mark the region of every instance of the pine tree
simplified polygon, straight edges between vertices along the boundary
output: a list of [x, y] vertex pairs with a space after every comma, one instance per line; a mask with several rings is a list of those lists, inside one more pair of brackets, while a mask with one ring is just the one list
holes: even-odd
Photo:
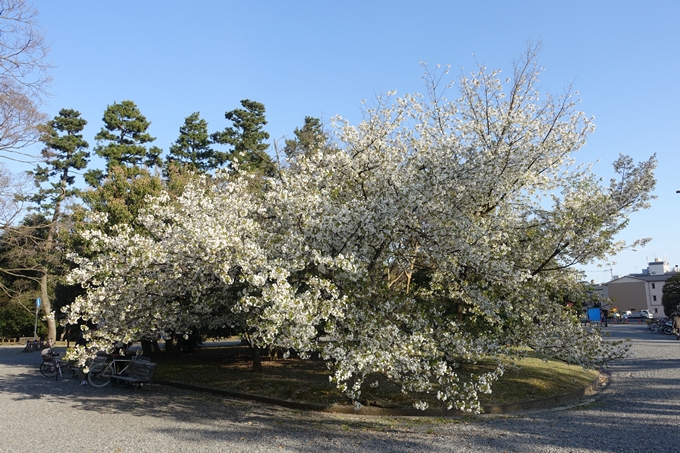
[[285, 141], [284, 152], [289, 159], [294, 159], [301, 155], [308, 154], [317, 151], [327, 145], [329, 139], [328, 135], [323, 129], [323, 125], [320, 119], [308, 116], [306, 115], [302, 129], [296, 128], [294, 131], [295, 139], [290, 139]]
[[[32, 197], [32, 201], [38, 204], [41, 209], [51, 211], [59, 215], [60, 211], [60, 203], [65, 199], [77, 194], [77, 189], [67, 189], [75, 183], [75, 176], [69, 170], [83, 170], [87, 165], [90, 154], [87, 150], [89, 144], [83, 138], [81, 133], [87, 123], [85, 119], [81, 118], [78, 111], [70, 109], [61, 109], [57, 117], [40, 127], [41, 135], [40, 140], [45, 144], [45, 148], [41, 151], [46, 166], [37, 165], [35, 170], [31, 172], [38, 186], [44, 183], [51, 182], [48, 188], [42, 188]], [[59, 178], [55, 181], [49, 182], [55, 177]]]
[[115, 103], [107, 107], [103, 117], [104, 126], [94, 138], [100, 143], [95, 149], [95, 153], [106, 160], [106, 173], [100, 170], [91, 170], [86, 173], [85, 178], [89, 185], [95, 187], [101, 184], [102, 179], [110, 173], [113, 167], [125, 167], [137, 170], [142, 165], [150, 167], [160, 164], [161, 149], [155, 146], [147, 149], [145, 144], [153, 142], [155, 138], [148, 134], [147, 130], [151, 123], [141, 113], [133, 101], [127, 100], [120, 103]]
[[236, 109], [225, 113], [225, 118], [233, 123], [233, 127], [227, 127], [224, 131], [212, 133], [212, 138], [215, 143], [232, 145], [233, 149], [227, 155], [231, 164], [236, 163], [240, 171], [251, 172], [266, 175], [272, 175], [275, 167], [273, 160], [266, 152], [269, 146], [265, 141], [271, 136], [263, 130], [263, 126], [267, 124], [265, 117], [265, 108], [263, 104], [246, 99], [241, 101], [242, 109]]
[[50, 298], [50, 288], [54, 283], [55, 278], [63, 273], [60, 251], [56, 245], [56, 237], [62, 214], [63, 203], [69, 198], [76, 194], [77, 190], [71, 188], [76, 179], [71, 170], [81, 170], [87, 166], [89, 155], [88, 144], [83, 138], [81, 133], [87, 123], [76, 110], [62, 109], [54, 119], [40, 127], [41, 135], [40, 139], [46, 147], [41, 151], [45, 166], [37, 165], [32, 174], [39, 189], [30, 199], [37, 204], [41, 213], [27, 217], [21, 227], [12, 230], [4, 239], [17, 251], [14, 263], [21, 264], [23, 276], [39, 283], [42, 308], [47, 318], [48, 330], [48, 338], [56, 339], [56, 323], [52, 313], [52, 304]]
[[171, 166], [175, 166], [182, 170], [189, 170], [204, 173], [218, 168], [226, 164], [228, 158], [226, 152], [218, 152], [211, 148], [212, 141], [208, 132], [208, 122], [200, 118], [200, 112], [194, 112], [185, 119], [184, 125], [180, 127], [180, 134], [178, 138], [169, 150], [170, 155], [166, 164], [166, 171]]

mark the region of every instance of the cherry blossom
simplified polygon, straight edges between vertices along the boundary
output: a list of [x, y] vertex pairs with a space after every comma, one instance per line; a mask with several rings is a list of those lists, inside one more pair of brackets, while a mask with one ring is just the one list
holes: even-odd
[[[250, 335], [258, 346], [275, 346], [305, 354], [317, 351], [328, 362], [332, 380], [356, 403], [365, 385], [375, 385], [375, 372], [401, 385], [403, 392], [436, 394], [444, 406], [478, 413], [480, 394], [491, 392], [508, 359], [522, 358], [529, 349], [584, 367], [598, 367], [627, 353], [628, 344], [604, 341], [599, 331], [582, 328], [575, 314], [554, 295], [584, 285], [572, 267], [608, 257], [627, 245], [614, 240], [632, 212], [648, 207], [654, 185], [655, 157], [636, 165], [624, 155], [613, 166], [620, 178], [605, 186], [591, 168], [575, 165], [574, 156], [593, 129], [592, 121], [577, 109], [570, 91], [558, 97], [539, 94], [536, 55], [530, 52], [514, 66], [514, 76], [503, 82], [500, 72], [481, 69], [457, 82], [458, 97], [449, 102], [438, 89], [438, 77], [428, 78], [427, 95], [388, 93], [365, 111], [364, 120], [356, 125], [335, 117], [335, 144], [297, 156], [272, 179], [231, 171], [196, 178], [178, 198], [167, 193], [150, 200], [139, 220], [147, 230], [142, 234], [122, 225], [110, 236], [95, 227], [86, 235], [93, 248], [93, 257], [74, 257], [78, 265], [69, 278], [88, 290], [66, 310], [71, 323], [83, 318], [98, 326], [85, 334], [93, 341], [73, 354], [82, 362], [96, 350], [106, 348], [114, 341], [133, 341], [169, 332], [187, 332], [193, 327], [234, 326]], [[481, 360], [494, 361], [494, 370], [468, 375], [460, 367]]]

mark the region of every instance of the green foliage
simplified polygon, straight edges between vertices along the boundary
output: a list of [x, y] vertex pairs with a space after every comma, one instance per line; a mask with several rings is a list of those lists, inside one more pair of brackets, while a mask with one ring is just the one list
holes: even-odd
[[[90, 153], [86, 151], [89, 145], [83, 138], [81, 133], [87, 123], [80, 115], [78, 111], [70, 109], [61, 109], [55, 118], [40, 127], [41, 135], [40, 140], [45, 146], [41, 152], [46, 166], [37, 165], [33, 172], [29, 172], [34, 178], [35, 182], [38, 187], [45, 183], [49, 183], [49, 187], [41, 189], [29, 199], [38, 204], [40, 209], [51, 212], [59, 211], [59, 205], [64, 199], [77, 194], [77, 190], [67, 188], [75, 183], [75, 177], [69, 170], [81, 170], [87, 166]], [[59, 177], [56, 181], [50, 182], [53, 177]]]
[[246, 99], [241, 101], [242, 109], [236, 109], [225, 113], [225, 118], [233, 123], [233, 127], [227, 127], [224, 131], [213, 133], [211, 137], [215, 143], [232, 145], [234, 149], [227, 154], [230, 163], [238, 162], [238, 170], [266, 175], [272, 175], [275, 167], [271, 158], [266, 152], [269, 145], [263, 142], [271, 137], [263, 130], [263, 126], [267, 124], [265, 117], [265, 108], [263, 104]]
[[[92, 211], [106, 213], [108, 217], [105, 230], [110, 231], [114, 225], [125, 224], [140, 226], [135, 222], [139, 212], [145, 205], [145, 196], [159, 194], [163, 186], [161, 177], [150, 174], [148, 170], [136, 167], [112, 167], [108, 177], [96, 188], [82, 193], [83, 200]], [[83, 220], [85, 213], [79, 213], [79, 220]]]
[[588, 306], [600, 306], [598, 304], [602, 302], [594, 292], [592, 286], [584, 282], [574, 283], [579, 281], [579, 276], [577, 272], [571, 269], [564, 269], [561, 273], [551, 284], [547, 289], [550, 299], [565, 307], [570, 307], [574, 314], [580, 314], [582, 308]]
[[[32, 336], [34, 331], [35, 313], [32, 303], [4, 302], [0, 304], [0, 337], [11, 338], [15, 338], [25, 336]], [[44, 335], [45, 329], [44, 323], [39, 317], [39, 334]]]
[[69, 266], [64, 258], [64, 245], [58, 242], [62, 221], [62, 204], [78, 191], [69, 188], [76, 180], [71, 170], [80, 170], [86, 167], [89, 155], [86, 150], [89, 145], [80, 134], [87, 122], [80, 117], [80, 113], [71, 109], [62, 109], [54, 119], [40, 128], [40, 139], [45, 145], [42, 154], [45, 166], [37, 165], [33, 173], [36, 184], [40, 189], [30, 200], [38, 204], [36, 209], [42, 211], [39, 215], [27, 217], [20, 228], [15, 228], [8, 235], [12, 269], [12, 274], [38, 283], [43, 301], [42, 307], [47, 319], [49, 338], [55, 339], [56, 329], [50, 297], [54, 284], [59, 281]]
[[304, 122], [302, 129], [296, 128], [294, 131], [295, 139], [286, 140], [284, 150], [286, 156], [290, 159], [296, 158], [300, 155], [305, 155], [317, 151], [326, 145], [329, 139], [328, 135], [323, 129], [323, 125], [320, 119], [312, 117], [306, 116]]
[[[94, 138], [100, 143], [95, 149], [95, 153], [106, 160], [106, 169], [109, 174], [113, 168], [129, 166], [136, 167], [141, 165], [152, 166], [160, 164], [161, 149], [157, 147], [148, 148], [144, 145], [156, 139], [146, 132], [151, 123], [143, 116], [134, 102], [127, 100], [119, 104], [115, 103], [107, 107], [103, 117], [105, 125]], [[88, 183], [94, 187], [98, 186], [106, 175], [102, 170], [91, 170], [86, 173], [85, 178]]]
[[[146, 132], [151, 123], [143, 116], [133, 101], [128, 100], [107, 106], [103, 119], [105, 125], [95, 137], [99, 143], [95, 150], [96, 154], [106, 159], [106, 172], [96, 168], [87, 172], [84, 179], [94, 188], [82, 194], [82, 199], [91, 211], [105, 213], [109, 216], [105, 229], [110, 230], [114, 225], [123, 224], [135, 225], [135, 219], [139, 211], [144, 205], [146, 196], [158, 194], [163, 184], [159, 176], [152, 175], [148, 168], [159, 164], [161, 149], [157, 147], [147, 148], [146, 144], [156, 139]], [[88, 228], [84, 222], [87, 213], [83, 211], [78, 213], [79, 228]]]
[[200, 172], [189, 172], [183, 167], [171, 164], [166, 167], [165, 176], [163, 183], [168, 192], [176, 196], [180, 196], [189, 182], [196, 181], [200, 178]]
[[201, 172], [207, 172], [220, 167], [226, 164], [228, 157], [226, 152], [218, 152], [211, 148], [212, 141], [208, 132], [208, 122], [200, 118], [200, 112], [195, 112], [186, 118], [183, 126], [180, 127], [180, 135], [173, 145], [169, 149], [170, 154], [166, 167], [176, 166], [182, 170], [187, 170]]
[[675, 312], [679, 311], [680, 303], [680, 274], [676, 274], [668, 279], [665, 283], [662, 289], [662, 304], [664, 308], [664, 312], [666, 316], [672, 316]]

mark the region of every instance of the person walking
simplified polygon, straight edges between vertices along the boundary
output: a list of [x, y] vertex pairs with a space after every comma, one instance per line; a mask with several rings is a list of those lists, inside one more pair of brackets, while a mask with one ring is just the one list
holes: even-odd
[[609, 313], [607, 309], [601, 309], [601, 322], [604, 323], [604, 327], [608, 327], [608, 317]]

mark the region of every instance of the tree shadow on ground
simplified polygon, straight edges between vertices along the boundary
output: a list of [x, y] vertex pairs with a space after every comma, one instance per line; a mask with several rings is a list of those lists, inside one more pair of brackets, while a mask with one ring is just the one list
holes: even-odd
[[[17, 354], [0, 347], [0, 393], [17, 401], [41, 399], [57, 401], [76, 411], [89, 411], [105, 414], [126, 414], [133, 417], [152, 417], [166, 421], [167, 428], [148, 428], [176, 440], [203, 444], [233, 442], [300, 451], [364, 451], [371, 449], [393, 450], [396, 441], [400, 451], [432, 449], [434, 445], [438, 451], [553, 451], [558, 444], [563, 450], [616, 452], [641, 451], [652, 444], [654, 451], [675, 451], [680, 441], [677, 425], [680, 421], [680, 378], [654, 378], [649, 382], [640, 382], [639, 391], [627, 381], [650, 371], [677, 369], [677, 359], [627, 359], [614, 365], [612, 386], [587, 405], [559, 411], [541, 411], [527, 414], [443, 419], [396, 417], [374, 417], [304, 412], [157, 385], [146, 386], [138, 390], [120, 386], [98, 389], [79, 386], [77, 379], [67, 375], [60, 381], [44, 378], [38, 371], [39, 353]], [[644, 392], [651, 384], [662, 398], [650, 399]]]

